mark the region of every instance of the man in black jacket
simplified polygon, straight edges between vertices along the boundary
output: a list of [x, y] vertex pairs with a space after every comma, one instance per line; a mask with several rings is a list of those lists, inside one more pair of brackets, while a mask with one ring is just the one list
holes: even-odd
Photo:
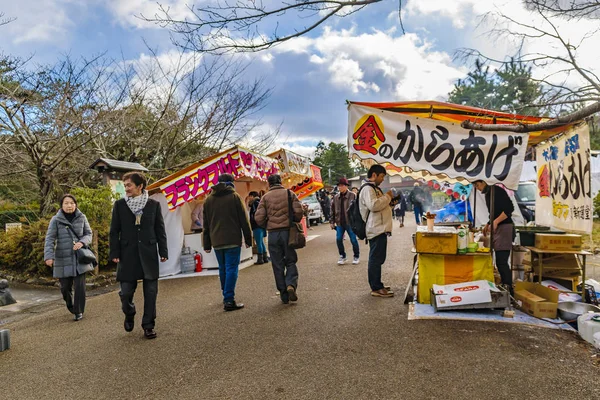
[[212, 188], [212, 193], [206, 200], [204, 204], [203, 217], [204, 226], [203, 237], [204, 250], [209, 254], [214, 247], [219, 267], [219, 273], [225, 311], [233, 311], [241, 309], [244, 305], [235, 301], [235, 289], [237, 281], [241, 256], [242, 234], [247, 249], [252, 246], [252, 236], [246, 210], [242, 199], [235, 190], [233, 174], [221, 174], [218, 179], [219, 183]]
[[121, 285], [120, 296], [125, 317], [124, 327], [127, 332], [131, 332], [134, 327], [134, 318], [136, 310], [133, 300], [138, 280], [143, 279], [144, 303], [144, 314], [142, 320], [145, 338], [152, 339], [157, 336], [154, 330], [156, 314], [156, 301], [158, 289], [159, 267], [158, 259], [164, 262], [168, 259], [167, 238], [160, 205], [157, 201], [148, 198], [148, 194], [146, 190], [147, 180], [143, 174], [136, 172], [132, 172], [123, 175], [123, 183], [125, 187], [126, 198], [116, 201], [113, 207], [110, 231], [110, 259], [117, 264], [117, 279]]

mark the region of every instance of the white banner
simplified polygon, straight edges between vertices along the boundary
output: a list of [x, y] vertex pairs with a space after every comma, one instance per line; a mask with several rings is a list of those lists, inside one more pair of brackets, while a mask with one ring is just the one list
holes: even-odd
[[464, 129], [460, 125], [432, 119], [414, 117], [404, 114], [351, 104], [349, 110], [348, 146], [350, 155], [363, 159], [369, 159], [381, 164], [389, 163], [397, 167], [408, 167], [415, 171], [428, 171], [431, 175], [444, 174], [451, 178], [464, 178], [471, 182], [480, 179], [490, 184], [501, 183], [511, 189], [517, 189], [528, 140], [528, 134], [501, 132], [483, 132]]
[[562, 230], [586, 233], [591, 233], [593, 225], [593, 205], [591, 185], [591, 170], [589, 129], [587, 124], [583, 124], [551, 143], [537, 147], [536, 152], [538, 183], [538, 190], [536, 194], [536, 224], [555, 227]]

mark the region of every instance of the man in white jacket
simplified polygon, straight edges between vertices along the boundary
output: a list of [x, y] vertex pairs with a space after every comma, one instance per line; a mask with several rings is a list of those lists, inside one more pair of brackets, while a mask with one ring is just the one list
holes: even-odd
[[379, 187], [386, 175], [386, 171], [384, 167], [380, 165], [373, 165], [368, 172], [368, 179], [364, 182], [359, 195], [359, 207], [361, 215], [366, 224], [366, 237], [369, 243], [368, 277], [372, 296], [381, 297], [393, 297], [393, 292], [381, 282], [381, 268], [386, 259], [387, 249], [387, 239], [392, 231], [392, 210], [390, 206], [393, 198], [393, 193], [390, 191], [385, 194]]

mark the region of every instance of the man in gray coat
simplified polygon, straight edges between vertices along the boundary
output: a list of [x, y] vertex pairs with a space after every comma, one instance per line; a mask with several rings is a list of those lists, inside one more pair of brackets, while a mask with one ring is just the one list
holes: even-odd
[[146, 338], [151, 339], [155, 338], [156, 301], [158, 289], [159, 267], [158, 258], [163, 262], [168, 259], [167, 239], [160, 204], [149, 198], [146, 189], [147, 181], [143, 174], [136, 172], [124, 174], [123, 179], [127, 198], [116, 201], [113, 208], [109, 239], [110, 239], [110, 259], [117, 264], [117, 278], [121, 287], [120, 296], [125, 317], [124, 327], [127, 332], [131, 332], [134, 327], [134, 318], [136, 311], [133, 299], [138, 280], [143, 279], [144, 303], [144, 314], [142, 320], [142, 326]]

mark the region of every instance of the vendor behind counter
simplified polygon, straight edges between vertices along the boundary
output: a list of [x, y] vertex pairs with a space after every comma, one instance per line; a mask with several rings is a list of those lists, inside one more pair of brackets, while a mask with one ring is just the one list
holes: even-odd
[[508, 262], [512, 246], [514, 231], [514, 225], [511, 216], [514, 210], [513, 203], [505, 189], [499, 185], [490, 186], [485, 182], [481, 180], [473, 182], [476, 189], [484, 194], [486, 203], [488, 210], [492, 210], [491, 204], [492, 190], [494, 193], [493, 215], [490, 220], [486, 225], [484, 229], [484, 234], [488, 235], [493, 224], [494, 239], [493, 246], [496, 258], [496, 266], [501, 277], [501, 282], [509, 287], [512, 295], [512, 273]]

